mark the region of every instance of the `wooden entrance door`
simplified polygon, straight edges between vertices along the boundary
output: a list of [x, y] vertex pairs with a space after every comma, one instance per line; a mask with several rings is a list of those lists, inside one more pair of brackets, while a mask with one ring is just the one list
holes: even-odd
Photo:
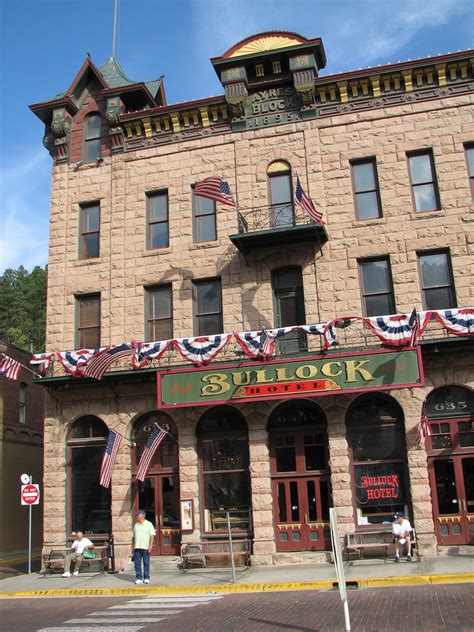
[[[326, 427], [318, 411], [306, 404], [285, 406], [281, 412], [276, 411], [270, 421], [275, 430], [270, 425], [270, 448], [276, 548], [277, 552], [326, 550], [330, 548], [329, 521], [330, 492], [327, 459], [327, 438]], [[286, 430], [280, 430], [280, 426], [287, 426]], [[292, 423], [297, 427], [291, 428]]]
[[327, 521], [327, 517], [329, 505], [328, 494], [328, 485], [326, 477], [318, 476], [319, 477], [283, 478], [274, 478], [273, 483], [274, 515], [276, 543], [277, 551], [305, 551], [326, 550], [329, 545], [329, 531]]
[[440, 545], [450, 545], [474, 544], [474, 456], [456, 456], [448, 458], [429, 458], [429, 468], [431, 488], [433, 493], [433, 507], [436, 535]]
[[179, 514], [179, 487], [175, 474], [148, 475], [143, 482], [135, 481], [136, 490], [134, 507], [136, 512], [140, 508], [146, 510], [146, 518], [155, 526], [156, 536], [152, 550], [152, 555], [173, 555], [179, 553], [181, 537]]

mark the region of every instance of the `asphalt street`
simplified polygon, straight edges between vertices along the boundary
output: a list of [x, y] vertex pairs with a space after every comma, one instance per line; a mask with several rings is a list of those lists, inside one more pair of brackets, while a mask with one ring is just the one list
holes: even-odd
[[[8, 598], [0, 600], [0, 629], [24, 632], [88, 632], [93, 629], [102, 632], [149, 632], [153, 630], [161, 632], [280, 632], [286, 630], [293, 632], [344, 632], [344, 619], [339, 594], [336, 590], [297, 591], [226, 594], [174, 595], [158, 595], [127, 597], [89, 597]], [[472, 632], [474, 628], [474, 586], [470, 584], [457, 584], [358, 589], [348, 592], [352, 632]]]

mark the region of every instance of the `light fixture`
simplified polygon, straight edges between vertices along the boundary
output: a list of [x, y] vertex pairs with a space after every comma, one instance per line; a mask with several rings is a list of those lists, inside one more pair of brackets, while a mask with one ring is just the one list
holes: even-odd
[[98, 157], [97, 159], [96, 157], [96, 164], [98, 165], [102, 164], [104, 160], [103, 159], [102, 157]]
[[79, 169], [83, 164], [83, 160], [78, 160], [80, 161], [75, 162], [75, 169]]

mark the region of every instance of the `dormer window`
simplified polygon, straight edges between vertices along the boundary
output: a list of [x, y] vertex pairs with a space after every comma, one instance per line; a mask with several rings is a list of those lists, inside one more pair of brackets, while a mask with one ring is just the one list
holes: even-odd
[[101, 158], [101, 116], [97, 112], [86, 117], [84, 123], [84, 162], [93, 162]]

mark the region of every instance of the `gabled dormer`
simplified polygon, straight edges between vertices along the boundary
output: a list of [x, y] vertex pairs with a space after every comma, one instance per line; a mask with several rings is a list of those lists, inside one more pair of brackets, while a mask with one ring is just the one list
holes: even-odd
[[130, 112], [155, 108], [166, 104], [166, 100], [162, 77], [150, 82], [136, 82], [129, 79], [115, 59], [111, 57], [102, 67], [97, 67], [88, 55], [79, 71], [67, 90], [53, 98], [31, 106], [31, 110], [45, 123], [44, 144], [57, 163], [73, 162], [80, 166], [85, 163], [100, 164], [104, 156], [123, 151], [123, 133], [119, 121], [121, 115]]

